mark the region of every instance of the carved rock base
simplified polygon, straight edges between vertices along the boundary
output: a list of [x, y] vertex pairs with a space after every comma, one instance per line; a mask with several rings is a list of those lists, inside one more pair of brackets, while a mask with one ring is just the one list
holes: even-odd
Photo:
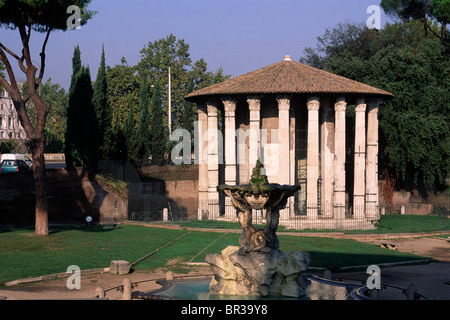
[[259, 252], [252, 252], [241, 255], [238, 252], [240, 248], [235, 246], [230, 246], [223, 250], [221, 255], [215, 254], [210, 254], [206, 256], [205, 261], [210, 265], [214, 274], [209, 287], [211, 294], [232, 295], [241, 295], [246, 296], [250, 295], [259, 296], [278, 295], [297, 298], [304, 295], [304, 290], [310, 284], [301, 275], [308, 267], [310, 261], [310, 257], [307, 253], [295, 252], [287, 254], [279, 250], [273, 250], [269, 253]]

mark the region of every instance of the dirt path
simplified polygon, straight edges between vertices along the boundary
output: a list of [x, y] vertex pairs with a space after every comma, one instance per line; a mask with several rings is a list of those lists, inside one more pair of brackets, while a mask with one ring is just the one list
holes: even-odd
[[395, 249], [401, 252], [407, 252], [415, 254], [432, 258], [442, 262], [450, 262], [450, 239], [429, 237], [425, 237], [421, 238], [393, 239], [385, 241], [379, 240], [365, 240], [364, 242], [372, 243], [378, 245], [382, 242], [386, 242], [395, 244]]

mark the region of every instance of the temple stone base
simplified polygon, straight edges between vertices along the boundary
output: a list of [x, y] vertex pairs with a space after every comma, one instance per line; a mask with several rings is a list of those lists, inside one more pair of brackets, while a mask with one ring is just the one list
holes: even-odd
[[306, 217], [302, 217], [287, 219], [280, 219], [279, 224], [281, 226], [283, 226], [288, 229], [299, 230], [333, 230], [337, 231], [348, 230], [375, 230], [376, 228], [374, 222], [378, 221], [378, 217], [374, 217], [371, 221], [370, 217], [359, 219], [354, 218], [346, 219], [320, 218], [322, 219], [309, 219], [305, 216]]
[[234, 246], [230, 246], [222, 251], [221, 255], [217, 254], [208, 254], [204, 260], [209, 263], [214, 274], [209, 287], [210, 293], [214, 294], [231, 295], [242, 295], [246, 296], [250, 295], [259, 296], [278, 295], [297, 298], [304, 296], [304, 291], [310, 283], [300, 275], [308, 268], [310, 261], [310, 257], [307, 253], [295, 252], [287, 254], [279, 250], [274, 250], [269, 253], [256, 252], [252, 252], [241, 255], [238, 252], [240, 247]]

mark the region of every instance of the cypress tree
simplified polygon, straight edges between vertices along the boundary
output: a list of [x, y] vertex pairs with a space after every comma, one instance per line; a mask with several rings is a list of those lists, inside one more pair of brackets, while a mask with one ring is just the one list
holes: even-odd
[[139, 122], [136, 139], [137, 147], [137, 153], [139, 160], [144, 161], [148, 158], [149, 154], [150, 142], [150, 124], [149, 101], [149, 89], [147, 83], [146, 76], [144, 78], [140, 93], [140, 111]]
[[93, 91], [89, 67], [82, 67], [81, 71], [76, 83], [76, 87], [74, 96], [76, 97], [75, 101], [78, 111], [77, 113], [79, 122], [77, 128], [82, 129], [77, 131], [77, 148], [84, 165], [86, 167], [90, 169], [97, 169], [98, 151], [98, 133], [96, 113], [92, 103]]
[[127, 120], [125, 122], [123, 132], [125, 144], [125, 157], [126, 159], [132, 161], [130, 162], [134, 162], [137, 160], [135, 132], [135, 122], [133, 108], [131, 104], [130, 107]]
[[[182, 128], [190, 132], [191, 133], [193, 133], [194, 129], [195, 114], [194, 111], [195, 104], [191, 102], [189, 102], [185, 100], [183, 103], [182, 127]], [[188, 85], [186, 95], [194, 91], [194, 82], [192, 78], [191, 78]]]
[[98, 70], [97, 78], [95, 82], [92, 102], [95, 109], [98, 128], [98, 139], [97, 143], [99, 148], [99, 157], [102, 159], [108, 159], [112, 151], [111, 150], [112, 143], [111, 139], [112, 109], [109, 103], [107, 92], [107, 82], [106, 73], [105, 56], [104, 45], [102, 51], [100, 66]]
[[115, 125], [113, 127], [111, 132], [112, 140], [111, 138], [110, 157], [113, 159], [118, 159], [124, 161], [128, 160], [127, 159], [126, 149], [126, 141], [123, 128], [119, 120], [119, 113], [116, 113]]
[[152, 117], [151, 140], [151, 145], [152, 163], [159, 165], [163, 164], [164, 160], [164, 156], [166, 149], [166, 137], [164, 128], [163, 123], [163, 112], [161, 104], [161, 94], [159, 84], [155, 84], [154, 91], [152, 101]]
[[67, 131], [70, 141], [70, 147], [65, 149], [69, 159], [65, 158], [68, 167], [78, 166], [82, 165], [89, 169], [97, 169], [98, 147], [97, 120], [95, 110], [92, 103], [93, 91], [89, 67], [81, 66], [79, 70], [73, 79], [73, 84], [70, 89], [67, 117]]
[[[195, 119], [196, 119], [194, 110], [195, 106], [195, 104], [191, 102], [189, 102], [185, 100], [183, 103], [182, 127], [182, 128], [186, 130], [191, 134], [195, 133], [194, 132], [194, 123]], [[194, 91], [194, 82], [192, 77], [191, 77], [188, 85], [186, 95]], [[194, 139], [192, 139], [191, 142], [191, 154], [194, 147]]]
[[[72, 115], [74, 111], [71, 105], [69, 100], [68, 104], [66, 108], [66, 117], [67, 119], [65, 127], [65, 156], [66, 168], [70, 169], [74, 167], [74, 155], [73, 142], [74, 132], [76, 131], [75, 126], [73, 122], [74, 116]], [[78, 44], [74, 49], [72, 61], [72, 73], [70, 86], [69, 93], [69, 97], [73, 96], [74, 89], [77, 76], [81, 68], [81, 52]]]

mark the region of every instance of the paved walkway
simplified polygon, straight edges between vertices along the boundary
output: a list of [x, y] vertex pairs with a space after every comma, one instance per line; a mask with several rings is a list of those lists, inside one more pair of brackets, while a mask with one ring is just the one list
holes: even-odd
[[[413, 285], [419, 293], [431, 300], [450, 300], [450, 239], [437, 238], [419, 238], [397, 239], [390, 239], [389, 242], [395, 244], [395, 249], [402, 252], [408, 252], [435, 259], [437, 261], [432, 263], [419, 265], [391, 267], [381, 268], [381, 284], [387, 284], [397, 286], [406, 289], [409, 285]], [[363, 272], [356, 273], [339, 273], [339, 276], [364, 280], [370, 275]], [[360, 239], [366, 242], [376, 245], [387, 241], [382, 241], [374, 239]], [[405, 297], [402, 293], [397, 297], [400, 299]]]

